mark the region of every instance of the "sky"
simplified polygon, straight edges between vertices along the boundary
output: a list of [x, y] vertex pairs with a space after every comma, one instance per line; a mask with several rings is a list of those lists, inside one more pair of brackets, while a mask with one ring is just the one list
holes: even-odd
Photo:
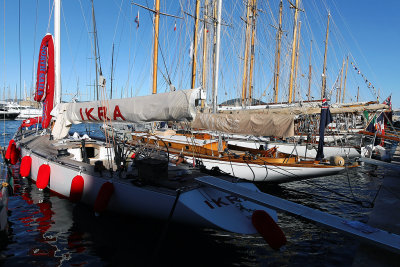
[[[394, 108], [400, 108], [400, 86], [398, 81], [400, 53], [400, 17], [397, 13], [400, 8], [400, 1], [392, 0], [381, 1], [365, 0], [308, 0], [300, 4], [301, 31], [298, 74], [296, 84], [297, 99], [307, 100], [310, 45], [312, 40], [311, 64], [312, 72], [311, 94], [314, 99], [320, 99], [321, 81], [325, 35], [328, 10], [331, 14], [327, 61], [327, 87], [332, 104], [336, 101], [336, 89], [344, 60], [349, 57], [347, 70], [345, 102], [355, 102], [359, 91], [359, 101], [374, 101], [379, 96], [380, 103], [391, 94]], [[151, 94], [152, 87], [152, 65], [153, 25], [151, 12], [132, 4], [126, 0], [94, 0], [94, 5], [99, 47], [99, 67], [107, 81], [106, 89], [107, 97], [111, 97], [111, 84], [114, 98]], [[37, 60], [41, 40], [47, 32], [53, 32], [52, 8], [53, 0], [0, 0], [0, 71], [0, 98], [23, 98], [34, 91]], [[63, 101], [69, 101], [74, 97], [83, 100], [95, 99], [94, 87], [95, 73], [91, 0], [70, 0], [62, 1], [61, 20], [61, 62]], [[194, 14], [195, 1], [181, 0], [161, 0], [161, 11], [181, 18], [161, 16], [160, 20], [158, 74], [158, 93], [170, 90], [169, 81], [178, 89], [190, 89], [194, 19], [186, 14]], [[243, 71], [246, 7], [243, 1], [223, 1], [220, 66], [218, 90], [219, 102], [241, 96]], [[253, 78], [253, 97], [268, 102], [272, 101], [274, 62], [276, 43], [275, 37], [276, 31], [272, 25], [277, 25], [279, 0], [259, 1], [257, 5], [258, 11], [256, 29], [254, 73]], [[287, 102], [294, 10], [290, 9], [288, 1], [284, 1], [283, 25], [284, 35], [282, 43], [279, 101]], [[208, 40], [206, 79], [205, 87], [210, 98], [212, 83], [212, 39], [213, 27], [210, 22], [205, 29]], [[200, 28], [196, 86], [202, 85], [203, 24]], [[153, 0], [135, 0], [139, 4], [152, 8]], [[203, 19], [204, 4], [201, 0], [201, 15]], [[139, 13], [139, 28], [134, 20]], [[105, 96], [100, 91], [100, 98]]]

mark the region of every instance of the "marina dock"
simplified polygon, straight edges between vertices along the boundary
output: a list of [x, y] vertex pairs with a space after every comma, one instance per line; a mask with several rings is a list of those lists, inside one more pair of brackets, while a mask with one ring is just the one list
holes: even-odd
[[[368, 225], [399, 235], [400, 233], [400, 177], [399, 173], [400, 163], [400, 149], [397, 148], [394, 158], [391, 164], [398, 165], [398, 168], [379, 167], [381, 168], [385, 168], [384, 180], [375, 202], [375, 205], [369, 217]], [[368, 244], [362, 243], [359, 247], [354, 259], [353, 267], [370, 266], [399, 266], [400, 260], [400, 255]]]

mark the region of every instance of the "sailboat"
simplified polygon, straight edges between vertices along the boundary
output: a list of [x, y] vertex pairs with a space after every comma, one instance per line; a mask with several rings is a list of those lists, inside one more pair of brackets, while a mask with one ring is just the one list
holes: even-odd
[[[125, 99], [119, 99], [74, 103], [61, 103], [60, 28], [60, 0], [55, 0], [54, 13], [54, 44], [52, 35], [48, 34], [43, 39], [39, 52], [45, 56], [39, 58], [38, 77], [46, 77], [45, 87], [38, 81], [35, 99], [44, 102], [43, 117], [24, 122], [15, 134], [8, 147], [9, 160], [13, 165], [20, 159], [20, 176], [32, 179], [40, 190], [50, 190], [75, 202], [81, 202], [92, 207], [97, 214], [110, 210], [136, 216], [143, 216], [180, 222], [202, 227], [210, 227], [243, 234], [252, 234], [261, 233], [272, 247], [278, 248], [286, 242], [284, 235], [275, 222], [277, 218], [276, 211], [218, 189], [205, 185], [198, 180], [205, 177], [227, 181], [232, 188], [245, 188], [254, 192], [260, 192], [255, 185], [227, 175], [216, 178], [200, 172], [189, 165], [172, 166], [169, 161], [169, 153], [144, 146], [131, 146], [121, 143], [113, 144], [107, 140], [98, 140], [77, 134], [70, 136], [69, 131], [72, 124], [89, 123], [104, 121], [136, 123], [171, 120], [175, 121], [192, 120], [195, 115], [195, 106], [201, 95], [198, 89], [192, 89]], [[276, 230], [275, 240], [271, 240], [267, 235]], [[30, 127], [41, 122], [42, 130]]]

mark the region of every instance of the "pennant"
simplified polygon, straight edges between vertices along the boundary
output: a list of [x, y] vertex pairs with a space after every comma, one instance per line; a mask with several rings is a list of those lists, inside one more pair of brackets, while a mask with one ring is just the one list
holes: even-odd
[[137, 28], [139, 28], [139, 9], [136, 17], [134, 21], [137, 25], [136, 29]]
[[390, 110], [392, 109], [391, 96], [391, 94], [384, 102], [383, 100], [383, 104], [384, 104], [388, 105]]
[[323, 99], [320, 116], [319, 136], [319, 141], [316, 159], [318, 161], [324, 158], [323, 148], [324, 146], [324, 139], [325, 129], [333, 120], [332, 116], [329, 109], [329, 106], [326, 99]]
[[175, 20], [174, 27], [174, 31], [176, 31], [176, 22]]

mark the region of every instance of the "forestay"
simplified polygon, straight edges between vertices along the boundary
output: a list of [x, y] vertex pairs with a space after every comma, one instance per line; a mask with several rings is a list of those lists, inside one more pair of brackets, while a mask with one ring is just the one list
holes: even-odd
[[200, 96], [200, 88], [187, 90], [180, 90], [172, 92], [156, 94], [131, 98], [107, 100], [108, 101], [99, 101], [72, 103], [62, 103], [56, 106], [52, 115], [56, 117], [56, 122], [52, 132], [54, 138], [59, 139], [66, 137], [68, 133], [69, 129], [72, 124], [89, 123], [100, 123], [106, 121], [133, 123], [153, 122], [162, 121], [175, 121], [192, 120], [196, 114], [195, 106], [195, 102]]

